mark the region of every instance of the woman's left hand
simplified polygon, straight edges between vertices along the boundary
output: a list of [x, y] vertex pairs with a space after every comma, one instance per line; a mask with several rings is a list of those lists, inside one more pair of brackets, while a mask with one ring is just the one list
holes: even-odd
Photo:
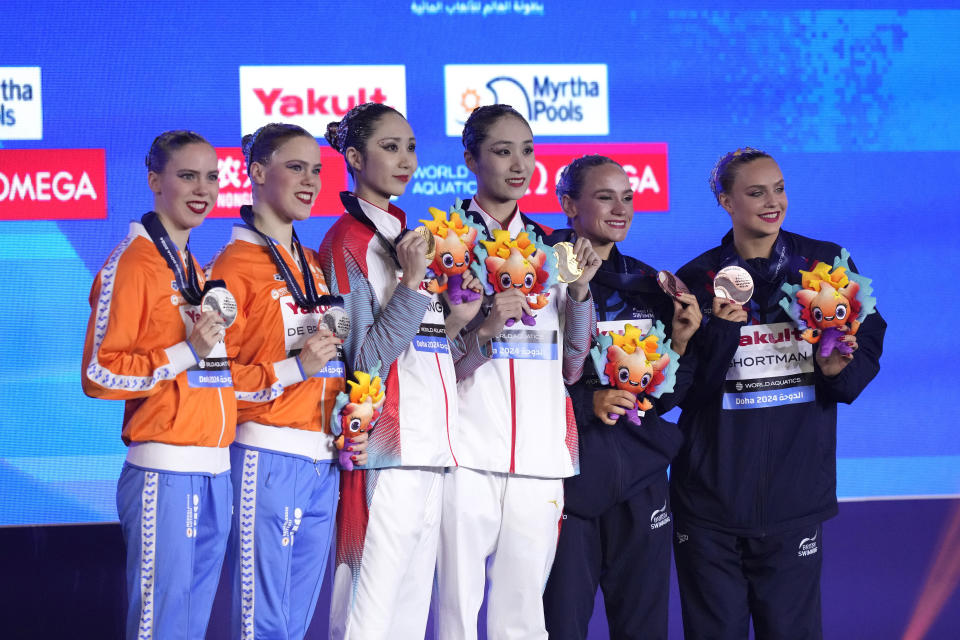
[[847, 334], [841, 338], [841, 342], [845, 343], [851, 347], [853, 351], [848, 354], [844, 354], [835, 348], [827, 357], [820, 356], [818, 346], [814, 344], [815, 358], [817, 363], [821, 371], [825, 376], [832, 377], [837, 375], [851, 362], [858, 347], [856, 336]]
[[347, 450], [352, 452], [351, 459], [354, 465], [365, 465], [368, 459], [367, 448], [369, 436], [367, 432], [362, 432], [346, 439], [345, 446]]
[[700, 327], [702, 319], [702, 313], [696, 297], [690, 293], [678, 293], [673, 300], [674, 312], [673, 316], [671, 337], [673, 350], [679, 355], [684, 355], [689, 340]]
[[[449, 298], [451, 291], [449, 285], [442, 294], [445, 298], [450, 312], [445, 321], [446, 331], [449, 337], [456, 337], [459, 333], [480, 311], [484, 293], [482, 282], [469, 270], [462, 274], [462, 288], [471, 290], [481, 295], [474, 300], [452, 305]], [[449, 277], [442, 273], [437, 279], [441, 286], [446, 285]]]

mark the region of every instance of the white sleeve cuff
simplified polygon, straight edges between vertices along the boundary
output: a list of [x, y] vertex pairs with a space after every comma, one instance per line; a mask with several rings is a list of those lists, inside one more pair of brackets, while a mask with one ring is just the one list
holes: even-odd
[[291, 386], [305, 380], [300, 364], [294, 356], [274, 363], [274, 371], [279, 383], [285, 387]]
[[176, 375], [199, 363], [199, 360], [191, 346], [185, 340], [166, 349], [165, 352], [171, 365]]

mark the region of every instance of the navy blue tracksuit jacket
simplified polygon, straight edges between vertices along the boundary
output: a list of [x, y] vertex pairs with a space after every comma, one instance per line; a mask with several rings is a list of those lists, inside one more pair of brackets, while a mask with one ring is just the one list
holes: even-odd
[[[652, 398], [654, 409], [646, 412], [639, 427], [622, 418], [615, 427], [606, 425], [593, 415], [593, 391], [602, 387], [591, 360], [587, 360], [582, 379], [569, 387], [580, 436], [580, 475], [565, 479], [565, 510], [584, 518], [595, 517], [662, 477], [681, 444], [682, 436], [676, 425], [660, 418], [659, 414], [673, 408], [681, 388], [688, 384], [692, 369], [683, 357], [677, 375], [677, 393], [665, 395], [659, 399]], [[657, 271], [640, 261], [621, 254], [615, 246], [590, 284], [598, 322], [617, 320], [659, 320], [664, 323], [669, 337], [673, 313], [673, 302], [660, 288], [656, 280]], [[548, 244], [575, 239], [570, 229], [556, 231], [549, 237]]]
[[[812, 354], [804, 358], [803, 349], [791, 344], [799, 335], [778, 302], [785, 296], [780, 288], [783, 283], [800, 284], [799, 269], [810, 271], [818, 261], [832, 264], [841, 247], [781, 230], [770, 259], [741, 260], [734, 249], [731, 231], [720, 244], [684, 266], [677, 274], [699, 298], [706, 321], [690, 343], [697, 361], [693, 382], [683, 401], [679, 425], [685, 439], [671, 472], [671, 503], [678, 521], [742, 536], [773, 535], [819, 522], [836, 515], [836, 423], [838, 402], [851, 403], [877, 374], [886, 324], [878, 312], [867, 317], [856, 334], [859, 347], [850, 363], [833, 379], [822, 374]], [[713, 277], [718, 270], [731, 264], [746, 268], [754, 278], [755, 292], [750, 304], [748, 326], [710, 317]]]

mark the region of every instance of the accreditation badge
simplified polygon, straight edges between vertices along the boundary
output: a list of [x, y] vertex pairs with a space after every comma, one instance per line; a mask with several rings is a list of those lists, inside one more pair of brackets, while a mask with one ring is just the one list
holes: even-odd
[[813, 346], [800, 337], [800, 331], [791, 323], [774, 323], [761, 325], [748, 325], [741, 328], [740, 344], [729, 367], [724, 385], [722, 407], [728, 410], [746, 410], [791, 404], [813, 402], [815, 398], [815, 388]]

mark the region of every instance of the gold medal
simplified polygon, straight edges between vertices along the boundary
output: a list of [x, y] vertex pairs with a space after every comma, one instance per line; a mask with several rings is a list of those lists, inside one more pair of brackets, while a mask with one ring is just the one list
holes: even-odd
[[436, 245], [433, 233], [425, 226], [421, 225], [413, 230], [423, 237], [427, 245], [426, 256], [428, 263], [432, 262], [435, 256]]
[[553, 248], [557, 257], [558, 267], [558, 281], [569, 284], [578, 280], [583, 272], [583, 268], [579, 265], [574, 252], [574, 245], [569, 242], [559, 242]]

